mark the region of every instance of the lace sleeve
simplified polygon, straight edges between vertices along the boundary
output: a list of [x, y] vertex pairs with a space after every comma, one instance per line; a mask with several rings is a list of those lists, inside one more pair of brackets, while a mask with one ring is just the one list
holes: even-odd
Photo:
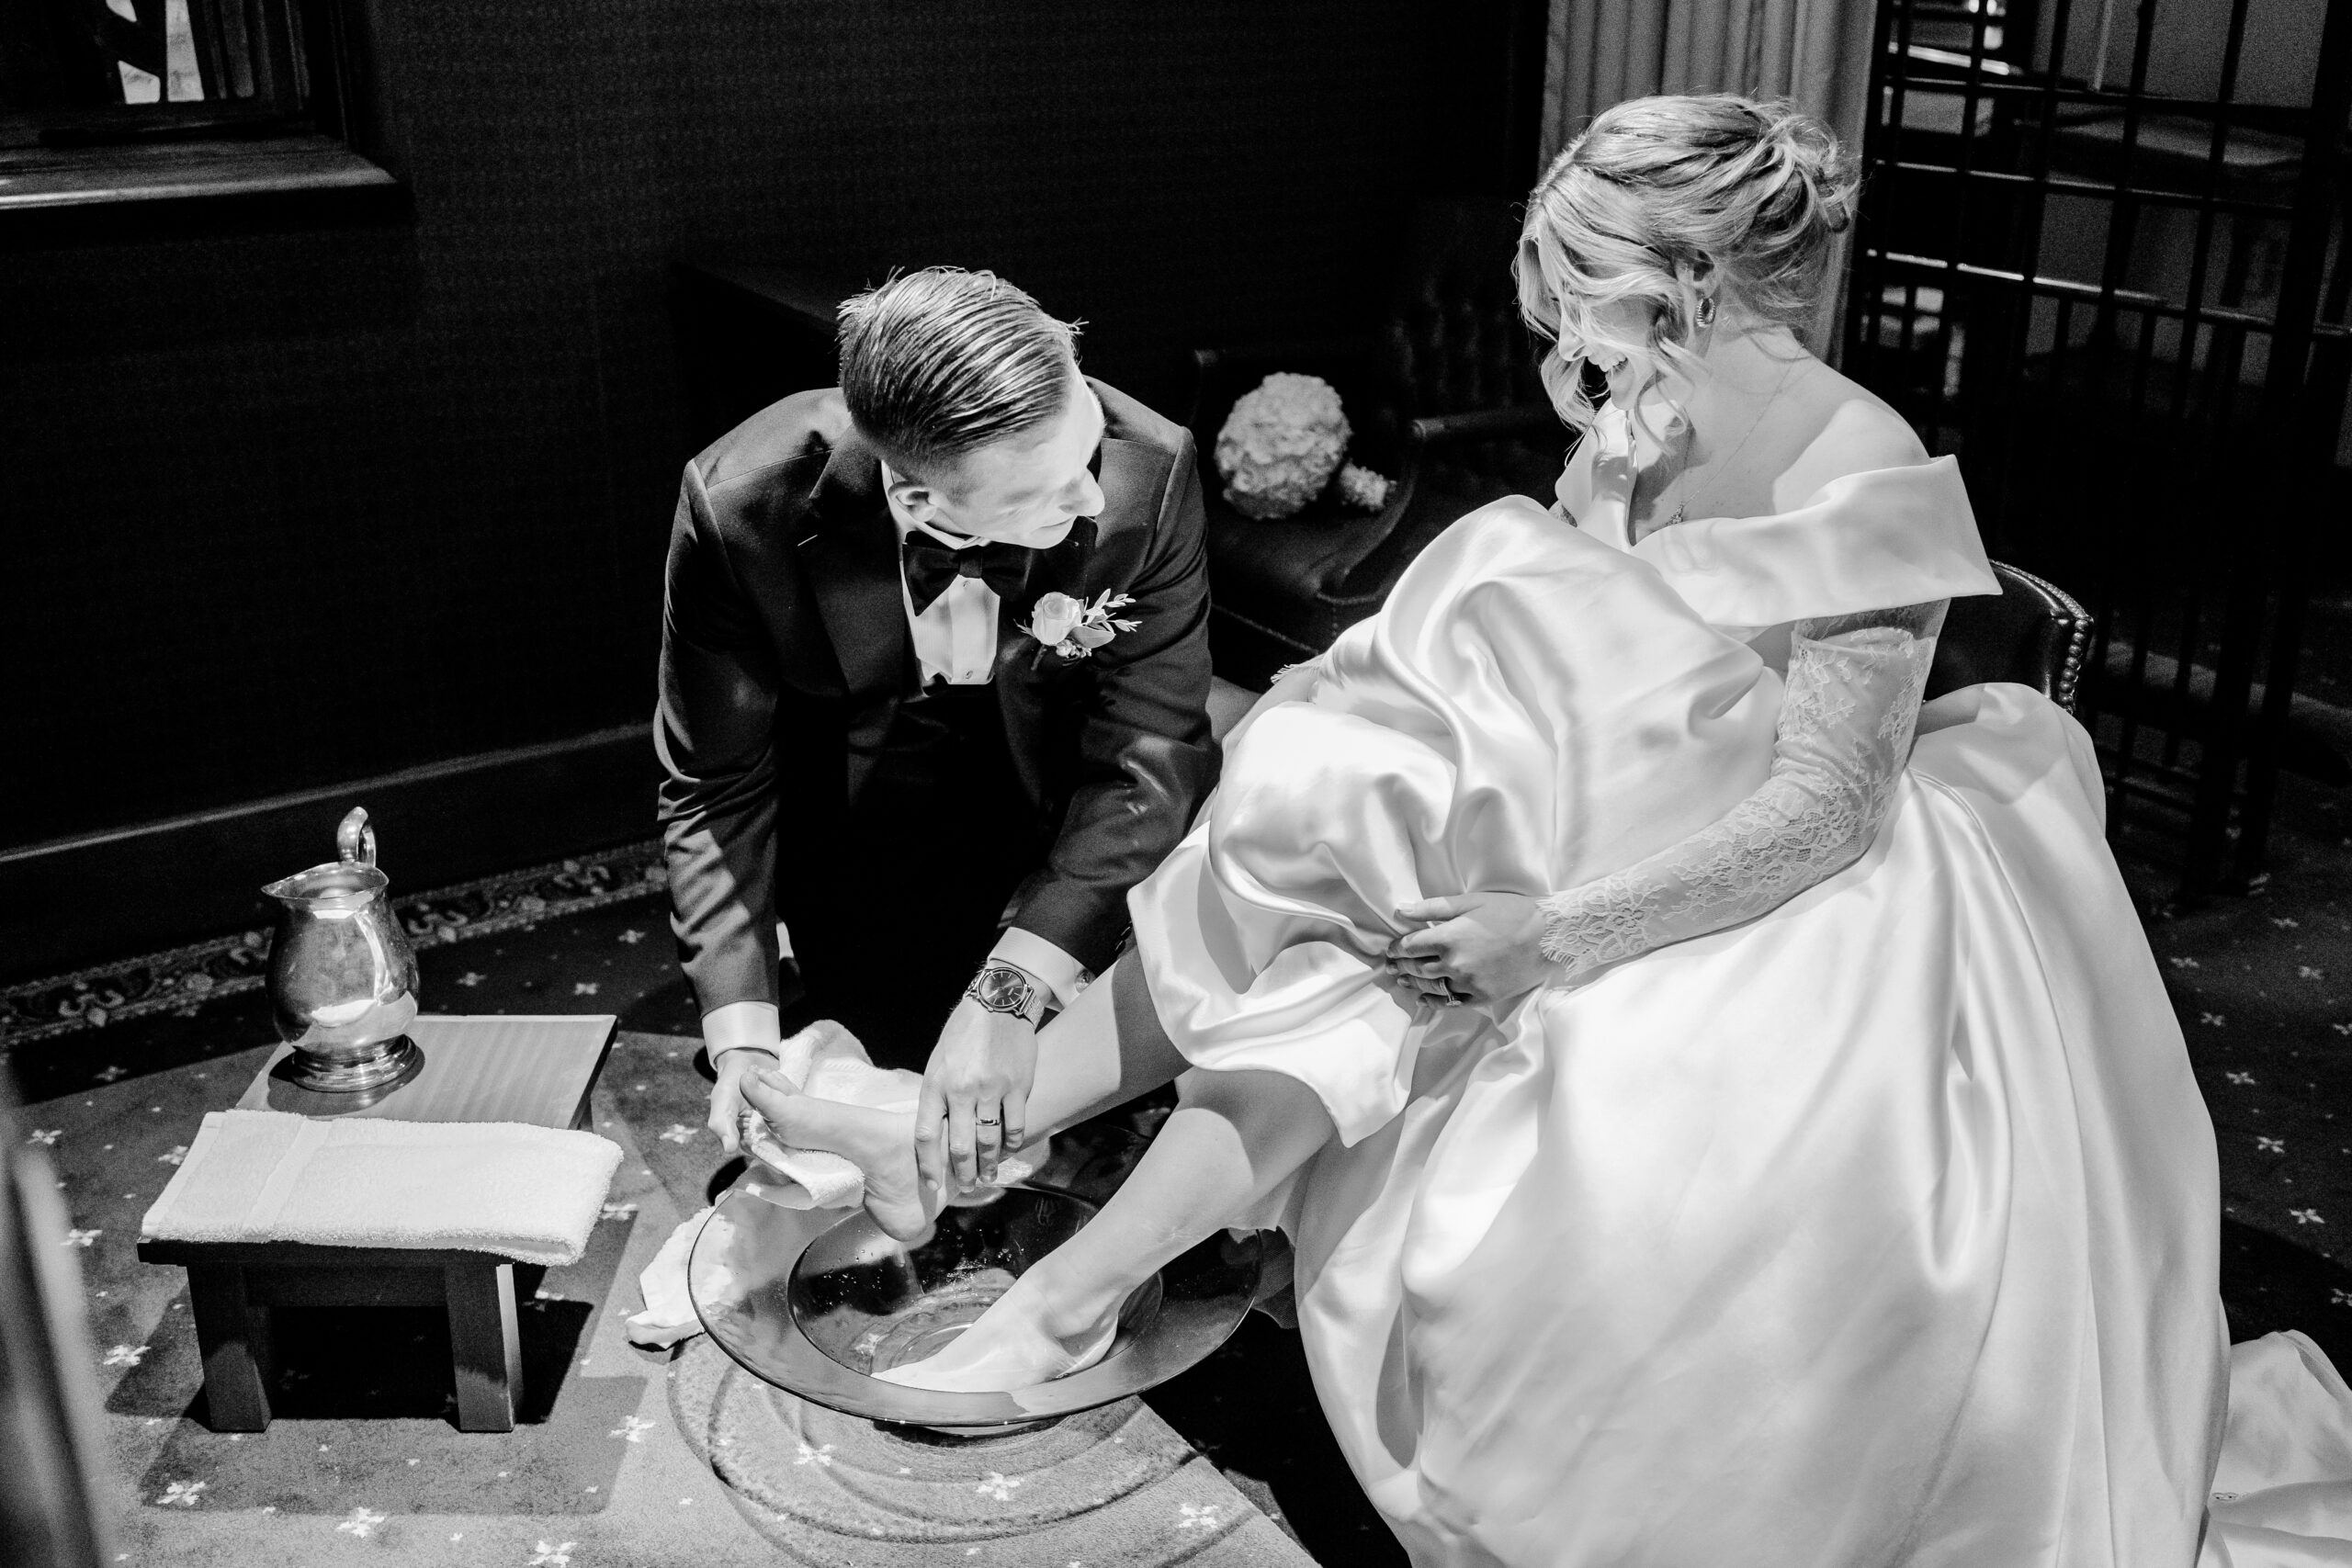
[[1894, 781], [1905, 763], [1945, 604], [1939, 602], [1795, 625], [1772, 766], [1767, 782], [1713, 825], [1622, 872], [1555, 895], [1544, 901], [1544, 954], [1574, 975], [1675, 942], [1703, 935], [1765, 913], [1851, 863], [1869, 847], [1886, 814]]

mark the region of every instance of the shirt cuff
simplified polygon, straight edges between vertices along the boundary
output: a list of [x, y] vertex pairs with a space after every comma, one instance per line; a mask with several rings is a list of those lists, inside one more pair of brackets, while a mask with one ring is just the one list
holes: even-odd
[[781, 1052], [780, 1010], [775, 1002], [743, 1001], [725, 1005], [704, 1015], [702, 1025], [707, 1052], [714, 1065], [727, 1051], [738, 1048], [757, 1048], [775, 1055]]
[[1057, 1009], [1066, 1009], [1092, 977], [1076, 959], [1049, 940], [1017, 927], [1007, 927], [989, 956], [1023, 969], [1045, 986]]

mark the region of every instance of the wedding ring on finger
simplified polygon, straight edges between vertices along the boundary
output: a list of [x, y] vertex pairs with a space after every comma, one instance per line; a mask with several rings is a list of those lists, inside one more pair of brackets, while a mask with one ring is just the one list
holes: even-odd
[[1448, 1007], [1457, 1007], [1468, 998], [1466, 995], [1456, 990], [1449, 979], [1442, 976], [1434, 978], [1434, 983], [1423, 983], [1422, 994], [1429, 999]]

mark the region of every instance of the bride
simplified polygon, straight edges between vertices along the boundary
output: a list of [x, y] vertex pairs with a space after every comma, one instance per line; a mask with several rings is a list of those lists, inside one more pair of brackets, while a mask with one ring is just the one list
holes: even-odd
[[[1022, 1388], [1098, 1358], [1127, 1290], [1221, 1225], [1283, 1225], [1295, 1240], [1300, 1326], [1325, 1411], [1361, 1482], [1419, 1564], [2186, 1565], [2199, 1556], [2231, 1384], [2216, 1280], [2219, 1213], [2213, 1139], [2170, 1008], [2101, 834], [2102, 791], [2087, 736], [2033, 691], [1993, 684], [1919, 702], [1945, 601], [1995, 591], [1954, 463], [1928, 457], [1901, 419], [1798, 344], [1854, 198], [1851, 172], [1826, 131], [1787, 109], [1719, 97], [1640, 99], [1603, 113], [1536, 188], [1517, 263], [1529, 319], [1555, 341], [1545, 375], [1566, 419], [1587, 429], [1551, 511], [1509, 500], [1464, 518], [1414, 561], [1381, 614], [1279, 681], [1228, 742], [1225, 782], [1189, 839], [1131, 897], [1136, 948], [1040, 1036], [1029, 1125], [1047, 1131], [1181, 1074], [1181, 1102], [1119, 1195], [939, 1357], [889, 1374], [924, 1386]], [[787, 1141], [847, 1153], [868, 1170], [870, 1207], [894, 1235], [919, 1233], [941, 1195], [919, 1177], [910, 1119], [811, 1099], [772, 1074], [748, 1092]], [[1607, 372], [1606, 406], [1584, 401], [1584, 367]]]

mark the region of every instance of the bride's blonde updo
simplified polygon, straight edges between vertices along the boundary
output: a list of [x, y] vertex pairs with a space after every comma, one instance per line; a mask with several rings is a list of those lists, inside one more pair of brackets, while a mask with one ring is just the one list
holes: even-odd
[[[1555, 160], [1531, 196], [1515, 265], [1521, 311], [1531, 325], [1555, 341], [1540, 369], [1554, 404], [1571, 425], [1589, 427], [1595, 412], [1581, 386], [1585, 360], [1606, 367], [1630, 356], [1642, 393], [1672, 377], [1689, 386], [1701, 368], [1690, 346], [1702, 291], [1692, 279], [1712, 266], [1720, 299], [1766, 321], [1801, 329], [1816, 309], [1838, 234], [1851, 223], [1859, 181], [1854, 161], [1824, 124], [1785, 104], [1716, 95], [1645, 96], [1610, 107]], [[1656, 307], [1655, 325], [1645, 340], [1613, 333], [1596, 320], [1597, 308], [1629, 299]]]

